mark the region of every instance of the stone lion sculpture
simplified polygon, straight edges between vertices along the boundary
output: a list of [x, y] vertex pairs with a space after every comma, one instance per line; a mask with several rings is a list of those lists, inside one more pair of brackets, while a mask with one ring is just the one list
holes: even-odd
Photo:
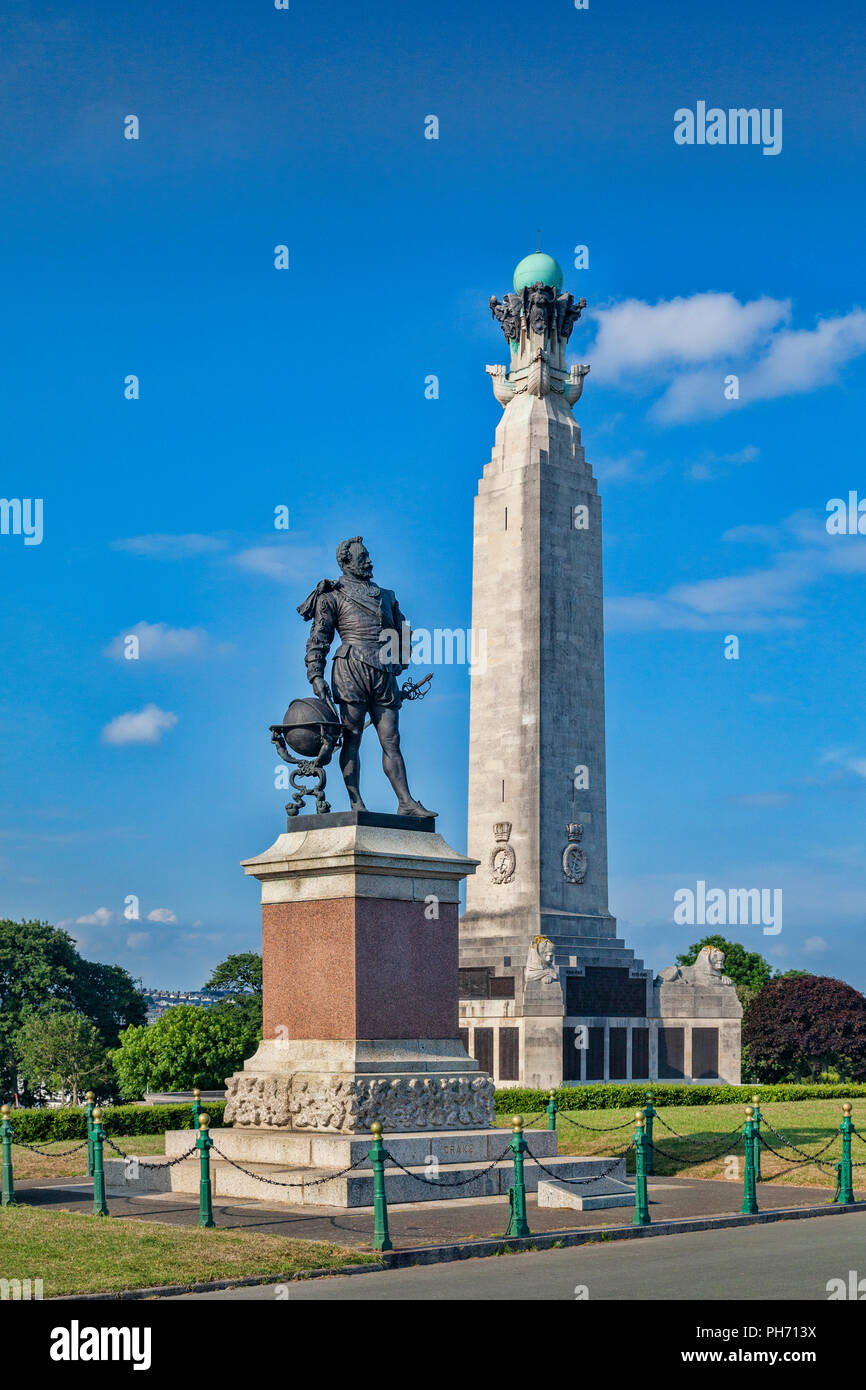
[[538, 981], [542, 983], [554, 983], [557, 979], [557, 970], [554, 964], [554, 946], [550, 939], [544, 936], [537, 935], [532, 938], [528, 950], [525, 968], [525, 982]]
[[657, 980], [664, 983], [685, 983], [697, 986], [719, 985], [724, 986], [733, 986], [733, 981], [721, 972], [725, 961], [725, 954], [720, 948], [704, 946], [700, 951], [694, 964], [690, 966], [673, 966], [662, 969]]

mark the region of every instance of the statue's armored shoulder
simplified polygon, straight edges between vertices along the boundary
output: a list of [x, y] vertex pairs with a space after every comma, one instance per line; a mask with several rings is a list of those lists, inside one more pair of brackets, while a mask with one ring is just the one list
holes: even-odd
[[314, 617], [319, 599], [324, 595], [339, 587], [339, 581], [333, 581], [329, 579], [323, 579], [302, 603], [296, 609], [304, 620], [309, 621]]

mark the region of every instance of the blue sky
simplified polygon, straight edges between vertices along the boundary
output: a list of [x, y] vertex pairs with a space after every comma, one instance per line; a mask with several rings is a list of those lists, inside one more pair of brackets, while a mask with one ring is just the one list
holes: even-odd
[[[604, 499], [611, 903], [628, 943], [658, 970], [702, 930], [673, 925], [673, 891], [696, 884], [783, 889], [783, 932], [739, 931], [775, 963], [839, 975], [866, 989], [866, 724], [862, 695], [866, 536], [827, 536], [826, 502], [865, 489], [861, 406], [866, 369], [862, 84], [865, 20], [847, 3], [644, 4], [562, 0], [461, 4], [253, 2], [191, 8], [156, 0], [145, 6], [22, 4], [4, 22], [0, 111], [4, 211], [0, 239], [5, 331], [0, 397], [5, 438], [0, 493], [44, 500], [43, 543], [2, 534], [0, 913], [67, 923], [91, 958], [121, 962], [148, 984], [196, 987], [226, 952], [259, 945], [258, 893], [237, 862], [271, 844], [284, 820], [267, 728], [304, 687], [298, 602], [333, 564], [336, 541], [359, 531], [416, 626], [470, 625], [472, 501], [499, 414], [483, 366], [505, 359], [486, 304], [537, 240], [566, 267], [566, 287], [590, 302], [571, 347], [592, 368], [577, 414]], [[469, 678], [465, 668], [441, 666], [432, 695], [403, 718], [411, 780], [452, 844], [464, 847]], [[782, 109], [783, 147], [675, 145], [674, 111], [697, 105]], [[373, 747], [364, 770], [369, 804], [391, 807]], [[143, 632], [140, 661], [118, 657], [118, 637]], [[289, 506], [291, 530], [274, 531], [274, 507]], [[724, 401], [721, 382], [739, 376], [740, 400]], [[572, 269], [575, 245], [589, 246], [589, 269]], [[123, 139], [126, 115], [140, 117], [140, 139]], [[140, 377], [140, 400], [123, 398], [127, 374]], [[726, 635], [740, 636], [739, 660], [724, 660]], [[273, 269], [277, 244], [289, 246], [290, 269]], [[139, 898], [139, 920], [123, 919], [127, 896]], [[439, 140], [423, 138], [429, 114], [439, 117]], [[439, 377], [439, 399], [424, 398], [427, 375]]]

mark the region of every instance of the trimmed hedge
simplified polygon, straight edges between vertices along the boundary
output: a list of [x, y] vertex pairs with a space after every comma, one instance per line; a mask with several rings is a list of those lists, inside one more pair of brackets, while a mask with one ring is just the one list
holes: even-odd
[[[603, 1084], [557, 1088], [555, 1095], [559, 1109], [567, 1111], [641, 1107], [645, 1105], [648, 1091], [652, 1091], [656, 1108], [680, 1105], [707, 1105], [749, 1102], [756, 1093], [762, 1103], [823, 1099], [850, 1099], [866, 1096], [866, 1085], [860, 1083], [814, 1085], [787, 1083], [768, 1085], [694, 1085], [646, 1082], [626, 1084]], [[520, 1088], [496, 1090], [495, 1107], [497, 1115], [522, 1114], [526, 1117], [535, 1116], [548, 1105], [548, 1090]]]
[[[192, 1103], [147, 1106], [123, 1105], [103, 1107], [102, 1128], [112, 1137], [163, 1133], [169, 1130], [192, 1129]], [[23, 1108], [11, 1111], [10, 1116], [16, 1138], [26, 1143], [42, 1143], [86, 1138], [86, 1124], [83, 1109], [74, 1107], [54, 1108]], [[226, 1102], [212, 1102], [203, 1107], [215, 1126], [222, 1124]]]

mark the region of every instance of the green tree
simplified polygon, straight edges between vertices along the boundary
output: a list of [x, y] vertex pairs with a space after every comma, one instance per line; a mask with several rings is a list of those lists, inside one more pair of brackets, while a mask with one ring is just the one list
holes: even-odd
[[110, 1065], [105, 1045], [95, 1024], [82, 1013], [67, 1009], [59, 1009], [49, 1013], [30, 1015], [14, 1036], [14, 1048], [18, 1072], [31, 1091], [53, 1095], [60, 1093], [71, 1098], [72, 1104], [77, 1105], [87, 1090], [102, 1088], [110, 1075]]
[[146, 1091], [184, 1091], [196, 1086], [211, 1089], [222, 1087], [225, 1081], [257, 1047], [258, 1034], [240, 1014], [213, 1008], [209, 1009], [188, 1005], [180, 1005], [169, 1009], [151, 1025], [143, 1027], [133, 1026], [121, 1032], [120, 1046], [111, 1054], [122, 1094], [128, 1100], [140, 1099]]
[[231, 954], [215, 968], [204, 987], [205, 990], [216, 990], [227, 991], [233, 994], [255, 993], [261, 996], [263, 988], [263, 968], [261, 955], [253, 952]]
[[47, 1014], [62, 1008], [82, 1013], [93, 1020], [106, 1046], [116, 1045], [120, 1028], [143, 1022], [147, 1008], [130, 975], [120, 967], [83, 961], [70, 934], [43, 921], [15, 922], [4, 918], [0, 923], [0, 1090], [8, 1095], [17, 1087], [17, 1062], [14, 1039], [18, 1031], [32, 1014]]
[[74, 1006], [75, 946], [69, 934], [42, 921], [23, 921], [18, 923], [5, 919], [0, 921], [0, 1074], [0, 1085], [6, 1093], [15, 1089], [17, 1081], [15, 1036], [29, 1014], [52, 1005]]
[[710, 935], [689, 947], [686, 952], [676, 957], [676, 964], [681, 965], [693, 965], [701, 949], [708, 946], [720, 948], [725, 954], [724, 972], [733, 982], [735, 986], [743, 987], [754, 995], [772, 978], [773, 970], [770, 964], [757, 952], [749, 952], [739, 943], [731, 942], [720, 935]]
[[253, 952], [231, 954], [215, 968], [203, 989], [229, 991], [214, 1007], [216, 1011], [238, 1017], [245, 1026], [255, 1031], [257, 1039], [261, 1039], [262, 1021], [262, 997], [263, 983], [262, 956]]
[[80, 958], [76, 961], [74, 992], [77, 1008], [93, 1020], [107, 1048], [117, 1047], [121, 1029], [146, 1023], [147, 1004], [128, 971], [120, 966], [87, 961]]

